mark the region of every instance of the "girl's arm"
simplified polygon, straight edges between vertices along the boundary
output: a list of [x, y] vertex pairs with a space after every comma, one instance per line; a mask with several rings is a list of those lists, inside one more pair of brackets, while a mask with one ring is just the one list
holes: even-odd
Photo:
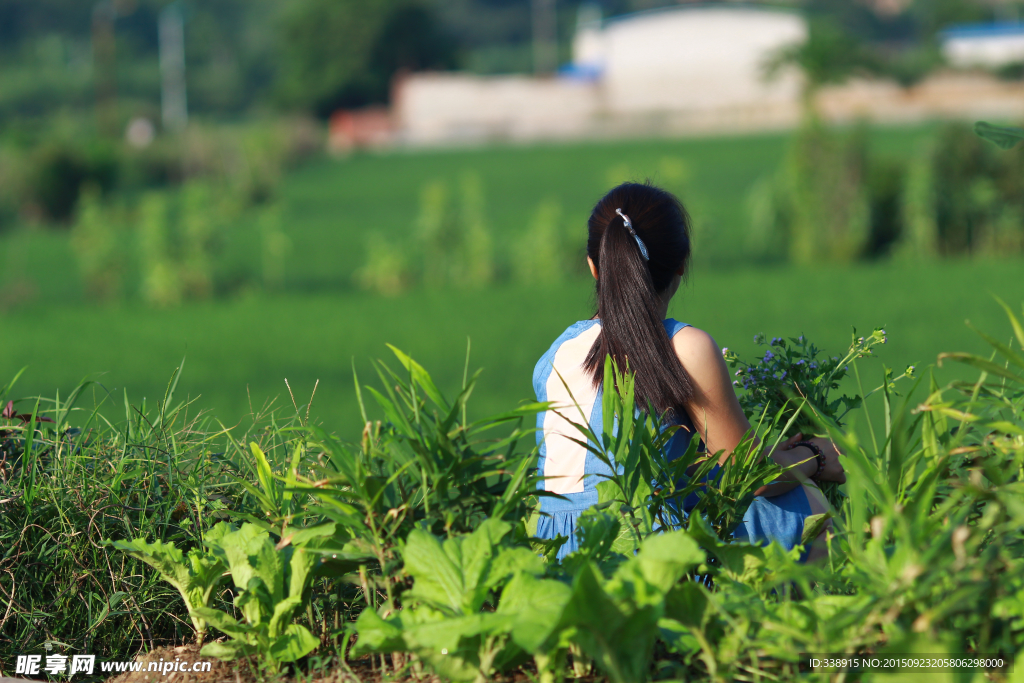
[[[687, 407], [689, 414], [709, 453], [724, 451], [718, 463], [724, 465], [745, 434], [750, 430], [750, 424], [742, 410], [732, 384], [730, 374], [718, 346], [708, 333], [693, 327], [686, 327], [679, 331], [672, 339], [678, 358], [695, 384], [695, 399]], [[794, 470], [799, 469], [805, 481], [816, 473], [817, 467], [813, 452], [804, 446], [785, 450], [779, 449], [769, 455], [783, 468], [802, 462], [793, 470], [785, 472], [771, 484], [758, 489], [757, 495], [777, 496], [796, 487], [802, 482]]]

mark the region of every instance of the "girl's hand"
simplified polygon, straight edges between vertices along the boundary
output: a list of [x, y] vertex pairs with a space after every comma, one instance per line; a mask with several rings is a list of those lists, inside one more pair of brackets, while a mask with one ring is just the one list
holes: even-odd
[[797, 433], [785, 441], [779, 444], [779, 450], [791, 450], [799, 441], [809, 441], [817, 446], [825, 457], [825, 464], [818, 477], [818, 481], [827, 481], [840, 483], [845, 483], [846, 479], [845, 471], [839, 459], [840, 453], [833, 443], [829, 439], [821, 438], [804, 439], [803, 433]]
[[783, 451], [787, 450], [791, 450], [795, 444], [803, 440], [803, 434], [798, 432], [789, 438], [779, 444], [778, 449]]
[[846, 482], [846, 478], [845, 471], [839, 459], [841, 454], [835, 445], [831, 440], [824, 438], [814, 438], [809, 440], [817, 446], [825, 457], [825, 464], [818, 477], [819, 481], [835, 482], [841, 484]]

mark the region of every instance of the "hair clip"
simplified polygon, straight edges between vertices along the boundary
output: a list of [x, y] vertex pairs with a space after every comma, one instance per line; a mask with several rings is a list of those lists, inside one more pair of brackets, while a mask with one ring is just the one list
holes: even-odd
[[649, 255], [646, 246], [636, 233], [628, 216], [622, 212], [621, 208], [616, 209], [616, 213], [623, 218], [625, 226], [636, 241], [640, 250], [642, 256], [645, 261], [649, 261]]

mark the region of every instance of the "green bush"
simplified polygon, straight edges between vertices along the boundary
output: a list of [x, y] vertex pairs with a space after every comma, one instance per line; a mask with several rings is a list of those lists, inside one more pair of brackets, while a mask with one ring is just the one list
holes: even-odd
[[999, 256], [1024, 254], [1024, 195], [1020, 192], [1024, 184], [1024, 154], [1019, 150], [1001, 151], [980, 139], [967, 125], [948, 125], [942, 129], [930, 154], [934, 187], [932, 213], [934, 217], [937, 244], [942, 255], [954, 257], [978, 254]]
[[825, 261], [853, 261], [866, 255], [871, 241], [871, 204], [867, 185], [868, 163], [866, 141], [860, 131], [845, 137], [832, 132], [819, 122], [813, 120], [798, 131], [772, 185], [770, 199], [752, 200], [752, 208], [759, 213], [753, 216], [763, 243], [777, 242], [783, 245], [788, 259], [795, 263], [808, 265]]
[[[842, 403], [852, 418], [867, 409], [862, 397], [835, 404], [826, 391], [848, 360], [852, 369], [871, 343], [858, 341], [847, 360], [828, 362], [806, 387], [821, 394], [812, 402], [758, 423], [756, 430], [763, 443], [775, 443], [801, 416], [838, 443], [845, 456], [847, 498], [832, 513], [836, 529], [823, 564], [800, 565], [799, 551], [737, 543], [730, 535], [758, 488], [780, 474], [748, 434], [728, 465], [709, 477], [716, 458], [698, 452], [696, 443], [678, 460], [666, 463], [662, 448], [673, 432], [634, 408], [632, 378], [609, 365], [605, 371], [603, 433], [580, 427], [579, 442], [613, 468], [598, 488], [598, 504], [578, 520], [579, 550], [555, 560], [563, 540], [533, 538], [538, 491], [532, 421], [545, 404], [527, 404], [507, 413], [470, 423], [465, 410], [475, 379], [467, 376], [455, 400], [446, 399], [423, 368], [397, 350], [398, 370], [378, 365], [382, 389], [367, 388], [384, 419], [375, 420], [363, 404], [364, 432], [354, 444], [309, 423], [301, 405], [291, 421], [266, 415], [243, 434], [185, 418], [191, 407], [173, 402], [173, 387], [157, 406], [126, 407], [125, 422], [110, 426], [89, 413], [71, 411], [82, 391], [60, 402], [13, 404], [3, 411], [0, 536], [6, 549], [0, 574], [3, 662], [43, 647], [84, 650], [115, 660], [138, 647], [188, 640], [185, 615], [197, 617], [232, 638], [209, 646], [208, 654], [231, 658], [255, 652], [270, 671], [289, 661], [297, 673], [313, 665], [301, 656], [315, 650], [344, 670], [349, 658], [370, 657], [377, 674], [482, 681], [530, 666], [544, 682], [597, 673], [612, 681], [790, 679], [831, 680], [831, 672], [807, 672], [802, 652], [996, 655], [1020, 667], [1024, 636], [1024, 505], [1024, 324], [1009, 311], [1011, 343], [982, 334], [993, 354], [944, 353], [939, 360], [977, 368], [977, 380], [940, 386], [927, 374], [900, 397], [888, 369], [870, 400], [882, 402], [884, 421], [864, 437], [829, 418]], [[179, 556], [192, 567], [158, 566], [178, 591], [130, 556]], [[218, 591], [210, 569], [218, 561], [229, 569], [234, 589]], [[683, 520], [678, 501], [699, 490], [701, 503]], [[230, 534], [211, 529], [226, 514], [244, 525]], [[808, 518], [802, 540], [817, 537], [823, 519]], [[115, 555], [106, 540], [116, 540], [130, 555]]]
[[[71, 241], [87, 291], [98, 300], [111, 300], [137, 296], [153, 306], [175, 305], [184, 300], [210, 299], [223, 285], [223, 277], [217, 266], [217, 256], [223, 247], [229, 222], [239, 219], [240, 208], [232, 194], [209, 182], [197, 180], [186, 183], [177, 192], [149, 191], [141, 195], [136, 203], [104, 201], [94, 189], [87, 188], [71, 231]], [[249, 280], [270, 286], [278, 284], [283, 276], [281, 258], [288, 248], [287, 240], [277, 228], [274, 207], [265, 207], [258, 213], [259, 231], [249, 237], [262, 250], [262, 259], [246, 274]]]
[[83, 185], [93, 185], [108, 193], [117, 181], [118, 159], [114, 150], [108, 145], [99, 144], [80, 146], [63, 143], [45, 144], [34, 152], [29, 162], [31, 169], [27, 184], [28, 195], [44, 217], [57, 222], [66, 222], [73, 216]]
[[[49, 643], [59, 651], [96, 654], [99, 659], [121, 659], [145, 648], [181, 642], [191, 636], [177, 615], [187, 616], [179, 594], [140, 563], [102, 544], [107, 539], [149, 538], [158, 543], [175, 543], [187, 550], [197, 547], [204, 532], [223, 516], [232, 494], [222, 447], [216, 444], [217, 425], [190, 412], [188, 405], [174, 401], [173, 384], [158, 405], [129, 405], [125, 397], [123, 422], [114, 426], [80, 403], [97, 385], [83, 384], [69, 395], [54, 399], [13, 402], [0, 419], [0, 544], [4, 548], [0, 564], [0, 589], [4, 616], [0, 621], [0, 661], [7, 676], [17, 654], [29, 653]], [[8, 402], [14, 383], [0, 390], [0, 401]], [[17, 404], [26, 413], [15, 415]]]
[[983, 256], [1015, 256], [1024, 253], [1024, 150], [1005, 152], [982, 140], [965, 124], [947, 124], [939, 128], [933, 139], [905, 164], [870, 155], [862, 128], [843, 136], [814, 122], [799, 130], [776, 177], [760, 181], [749, 193], [751, 246], [766, 258], [782, 256], [801, 264], [874, 258], [892, 254], [912, 258]]

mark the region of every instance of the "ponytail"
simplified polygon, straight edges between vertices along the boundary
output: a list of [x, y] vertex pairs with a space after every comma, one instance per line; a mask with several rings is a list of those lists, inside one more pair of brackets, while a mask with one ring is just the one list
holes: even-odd
[[583, 365], [597, 387], [602, 384], [605, 358], [610, 355], [620, 368], [628, 368], [636, 377], [635, 389], [638, 405], [651, 408], [667, 419], [681, 419], [695, 392], [692, 380], [680, 362], [660, 316], [661, 296], [681, 267], [687, 269], [690, 253], [689, 219], [680, 202], [671, 194], [647, 184], [626, 183], [613, 189], [595, 207], [588, 222], [589, 234], [587, 251], [597, 270], [597, 316], [601, 322], [601, 330]]

